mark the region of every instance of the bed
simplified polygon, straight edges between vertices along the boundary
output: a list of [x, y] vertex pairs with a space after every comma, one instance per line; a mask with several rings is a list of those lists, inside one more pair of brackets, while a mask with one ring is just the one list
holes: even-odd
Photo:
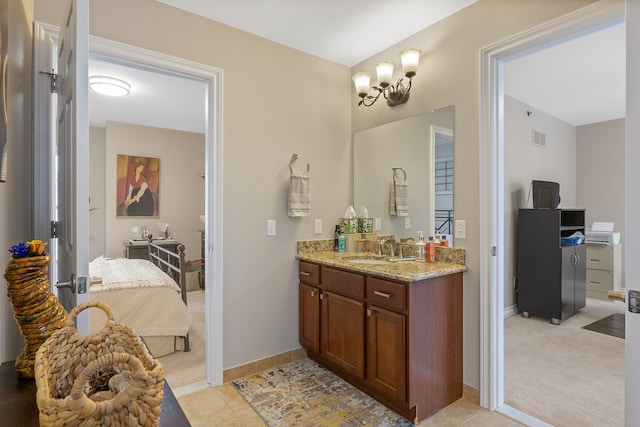
[[[103, 301], [112, 307], [116, 320], [134, 328], [145, 341], [154, 357], [160, 357], [178, 350], [189, 351], [189, 331], [193, 317], [187, 307], [186, 276], [186, 263], [184, 257], [184, 245], [178, 245], [177, 253], [171, 252], [164, 248], [149, 242], [149, 260], [120, 258], [111, 259], [101, 256], [90, 262], [89, 272], [92, 279], [90, 289], [90, 300]], [[95, 333], [104, 326], [105, 317], [97, 311], [92, 311], [90, 318], [90, 332]]]

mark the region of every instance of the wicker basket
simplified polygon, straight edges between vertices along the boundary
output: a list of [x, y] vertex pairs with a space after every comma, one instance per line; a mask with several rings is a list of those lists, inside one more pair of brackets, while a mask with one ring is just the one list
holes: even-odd
[[[159, 422], [164, 383], [164, 370], [161, 364], [150, 355], [146, 347], [133, 329], [113, 320], [113, 310], [100, 300], [77, 305], [68, 315], [65, 326], [52, 334], [37, 351], [35, 362], [35, 375], [40, 426], [157, 426]], [[104, 328], [95, 335], [81, 335], [74, 326], [74, 320], [80, 312], [91, 307], [101, 308], [107, 316]]]

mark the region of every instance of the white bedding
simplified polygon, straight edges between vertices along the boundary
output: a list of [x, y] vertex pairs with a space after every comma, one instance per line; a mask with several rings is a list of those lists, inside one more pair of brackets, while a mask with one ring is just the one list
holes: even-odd
[[[90, 263], [89, 270], [90, 276], [102, 278], [102, 284], [90, 285], [90, 300], [104, 301], [112, 308], [115, 320], [134, 328], [138, 334], [144, 338], [154, 357], [159, 357], [174, 351], [175, 337], [183, 337], [188, 333], [193, 318], [181, 297], [180, 289], [170, 277], [148, 260], [118, 258], [112, 259], [100, 257]], [[105, 316], [92, 312], [90, 316], [90, 333], [96, 333], [104, 326]], [[182, 348], [180, 341], [177, 347]]]
[[99, 292], [111, 290], [134, 288], [167, 287], [174, 289], [178, 293], [180, 289], [174, 280], [148, 260], [119, 258], [112, 259], [101, 256], [90, 262], [89, 267], [89, 273], [91, 277], [99, 277], [103, 282], [91, 285], [91, 292]]

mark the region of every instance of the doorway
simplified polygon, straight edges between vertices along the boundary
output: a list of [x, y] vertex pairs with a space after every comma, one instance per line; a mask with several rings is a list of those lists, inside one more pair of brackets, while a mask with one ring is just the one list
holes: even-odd
[[[205, 235], [204, 244], [206, 278], [205, 291], [205, 383], [211, 386], [222, 384], [222, 347], [223, 343], [222, 282], [222, 155], [221, 105], [222, 71], [216, 68], [101, 38], [90, 36], [89, 44], [90, 56], [116, 62], [133, 67], [180, 76], [200, 82], [204, 85], [205, 111], [205, 151], [204, 180], [205, 194], [204, 213], [206, 220], [203, 226]], [[57, 33], [56, 27], [36, 22], [35, 26], [34, 49], [35, 56], [34, 69], [50, 69], [49, 64], [51, 45], [56, 43]], [[44, 147], [48, 146], [52, 135], [40, 134], [41, 123], [50, 119], [50, 111], [35, 115], [35, 128], [39, 129], [34, 138], [34, 145]], [[34, 105], [46, 105], [50, 103], [48, 94], [35, 87], [34, 92]], [[46, 150], [40, 150], [35, 156], [36, 162], [47, 163], [50, 153]], [[48, 177], [43, 176], [33, 185], [46, 184]], [[35, 206], [43, 206], [43, 200], [35, 200]], [[48, 220], [44, 220], [40, 224], [48, 224]]]
[[510, 286], [511, 282], [505, 278], [505, 242], [511, 236], [506, 236], [503, 216], [505, 211], [504, 190], [505, 186], [504, 173], [504, 64], [509, 60], [620, 22], [624, 20], [624, 3], [599, 2], [592, 5], [486, 48], [481, 51], [481, 193], [481, 219], [480, 242], [487, 242], [487, 247], [481, 248], [481, 400], [481, 405], [531, 425], [540, 425], [544, 423], [504, 404], [504, 338], [503, 319], [505, 286]]

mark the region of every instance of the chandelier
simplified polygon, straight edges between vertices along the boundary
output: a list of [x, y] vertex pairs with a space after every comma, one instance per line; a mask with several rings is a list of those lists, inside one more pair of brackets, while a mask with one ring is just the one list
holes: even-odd
[[421, 54], [421, 50], [413, 48], [404, 50], [400, 54], [401, 62], [404, 75], [409, 81], [407, 87], [403, 83], [402, 76], [395, 84], [391, 83], [393, 77], [394, 63], [389, 61], [384, 61], [375, 65], [379, 86], [373, 86], [372, 89], [378, 92], [375, 96], [369, 95], [371, 74], [367, 72], [359, 72], [352, 77], [360, 100], [358, 106], [363, 105], [368, 107], [374, 104], [382, 94], [387, 101], [387, 105], [391, 107], [399, 105], [404, 103], [408, 100], [411, 87], [412, 79], [416, 74]]

